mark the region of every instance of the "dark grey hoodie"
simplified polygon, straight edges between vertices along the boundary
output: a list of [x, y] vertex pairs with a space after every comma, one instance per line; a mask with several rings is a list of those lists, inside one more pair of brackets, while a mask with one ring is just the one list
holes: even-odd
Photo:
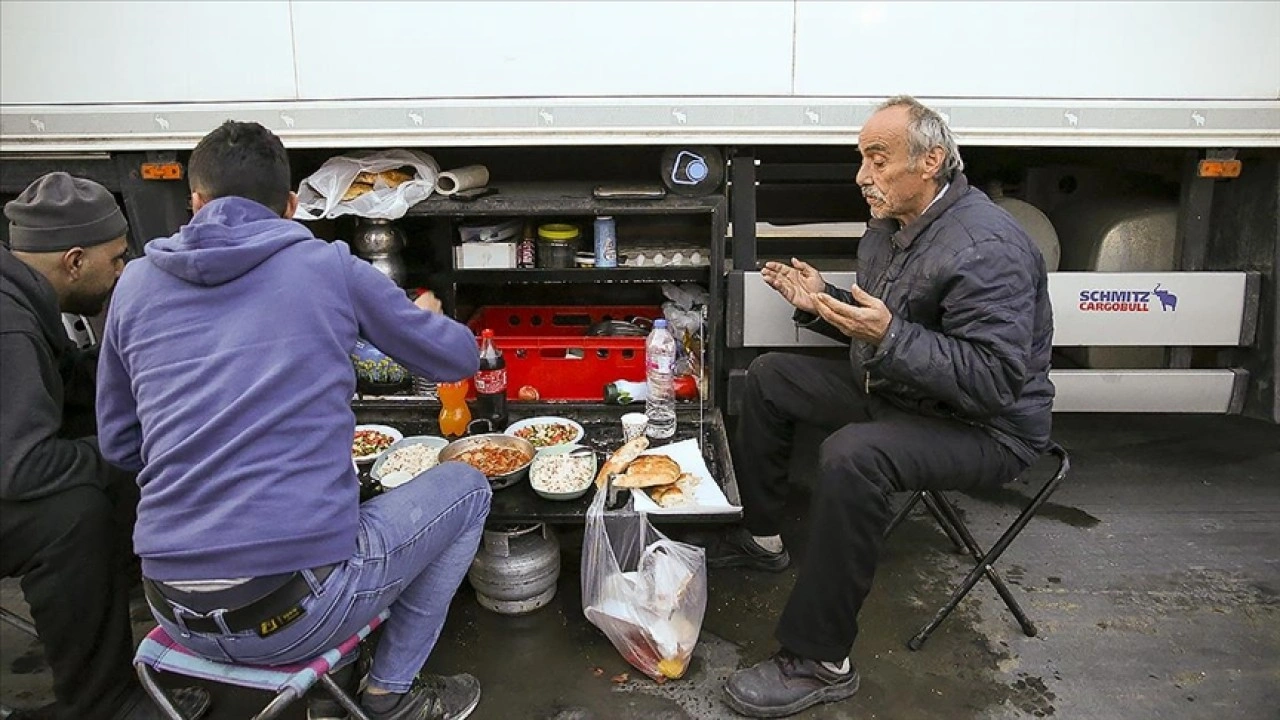
[[8, 249], [0, 247], [0, 501], [20, 501], [43, 497], [81, 485], [107, 487], [109, 469], [98, 450], [96, 437], [68, 438], [66, 419], [72, 413], [92, 415], [94, 355], [82, 353], [66, 335], [54, 289], [43, 276], [13, 255]]

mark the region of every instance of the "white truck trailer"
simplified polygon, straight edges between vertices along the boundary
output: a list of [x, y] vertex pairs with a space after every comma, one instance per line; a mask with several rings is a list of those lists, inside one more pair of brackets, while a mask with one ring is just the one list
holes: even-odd
[[[163, 179], [205, 133], [227, 118], [260, 121], [282, 137], [301, 177], [334, 153], [357, 149], [410, 147], [431, 153], [445, 166], [485, 162], [501, 192], [528, 183], [657, 180], [664, 149], [708, 145], [726, 157], [728, 182], [714, 192], [723, 199], [696, 228], [713, 261], [705, 275], [671, 274], [711, 284], [715, 400], [733, 411], [738, 378], [754, 353], [779, 346], [823, 353], [826, 340], [797, 329], [754, 271], [762, 259], [798, 255], [833, 273], [857, 269], [848, 263], [867, 211], [854, 186], [857, 130], [880, 100], [908, 92], [943, 112], [958, 135], [971, 181], [994, 192], [1032, 232], [1054, 268], [1057, 411], [1236, 412], [1280, 422], [1280, 251], [1280, 2], [833, 2], [814, 0], [711, 2], [66, 2], [3, 0], [0, 4], [0, 194], [11, 197], [37, 175], [57, 168], [95, 178], [121, 193], [137, 243], [172, 231], [188, 217], [185, 183]], [[582, 303], [602, 296], [653, 299], [663, 275], [611, 276], [478, 274], [450, 277], [449, 299], [457, 308], [502, 300], [541, 303], [571, 287]], [[501, 214], [503, 206], [488, 199], [428, 212], [438, 220]], [[542, 213], [597, 214], [589, 193], [578, 200], [526, 205]], [[690, 233], [684, 225], [651, 218], [630, 228], [639, 234]], [[457, 233], [428, 224], [420, 243], [450, 245]], [[447, 248], [419, 255], [436, 276], [450, 256]], [[691, 208], [668, 203], [650, 214], [676, 216]], [[322, 230], [340, 237], [351, 229], [339, 223]]]

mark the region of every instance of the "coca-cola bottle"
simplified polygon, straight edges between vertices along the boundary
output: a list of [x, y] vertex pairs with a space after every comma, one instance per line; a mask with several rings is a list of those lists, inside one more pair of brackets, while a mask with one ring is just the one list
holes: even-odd
[[501, 432], [506, 428], [508, 419], [506, 389], [507, 385], [507, 373], [503, 356], [494, 343], [492, 329], [484, 329], [481, 334], [480, 365], [474, 379], [476, 398], [474, 417], [487, 419], [491, 421], [495, 432]]

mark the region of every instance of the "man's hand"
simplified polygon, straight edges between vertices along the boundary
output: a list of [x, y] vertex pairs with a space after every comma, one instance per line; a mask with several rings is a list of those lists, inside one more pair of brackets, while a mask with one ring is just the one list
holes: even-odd
[[820, 273], [815, 268], [804, 262], [792, 257], [790, 266], [777, 262], [769, 262], [762, 268], [761, 275], [765, 282], [796, 308], [811, 313], [818, 313], [812, 299], [815, 294], [824, 294], [826, 285]]
[[442, 313], [442, 305], [440, 300], [429, 290], [422, 292], [413, 302], [420, 308], [431, 312], [438, 313]]
[[814, 293], [809, 296], [816, 307], [815, 312], [824, 320], [849, 337], [878, 346], [887, 332], [893, 315], [881, 300], [867, 293], [856, 284], [849, 288], [857, 305], [846, 304], [825, 293]]

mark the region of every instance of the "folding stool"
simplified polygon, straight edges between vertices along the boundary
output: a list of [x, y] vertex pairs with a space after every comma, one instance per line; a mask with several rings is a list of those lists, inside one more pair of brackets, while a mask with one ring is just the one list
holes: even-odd
[[977, 564], [928, 623], [908, 641], [908, 648], [917, 651], [976, 584], [980, 576], [985, 575], [1016, 619], [1026, 635], [1033, 638], [1038, 632], [994, 567], [996, 561], [1016, 538], [1043, 504], [1053, 493], [1069, 472], [1070, 464], [1068, 453], [1055, 442], [1046, 453], [1058, 457], [1058, 469], [990, 549], [984, 553], [952, 504], [941, 491], [923, 490], [914, 492], [893, 518], [885, 532], [886, 539], [906, 517], [918, 502], [922, 501], [946, 534], [961, 552], [967, 550]]
[[171, 720], [185, 720], [152, 674], [152, 669], [184, 675], [195, 678], [278, 693], [252, 720], [267, 720], [274, 718], [290, 704], [301, 697], [318, 681], [354, 718], [370, 720], [353, 698], [328, 675], [341, 658], [355, 651], [362, 640], [389, 617], [389, 611], [384, 610], [357, 633], [339, 645], [308, 661], [286, 666], [241, 665], [217, 662], [195, 655], [172, 639], [164, 629], [158, 626], [142, 641], [135, 656], [134, 663], [144, 689]]

